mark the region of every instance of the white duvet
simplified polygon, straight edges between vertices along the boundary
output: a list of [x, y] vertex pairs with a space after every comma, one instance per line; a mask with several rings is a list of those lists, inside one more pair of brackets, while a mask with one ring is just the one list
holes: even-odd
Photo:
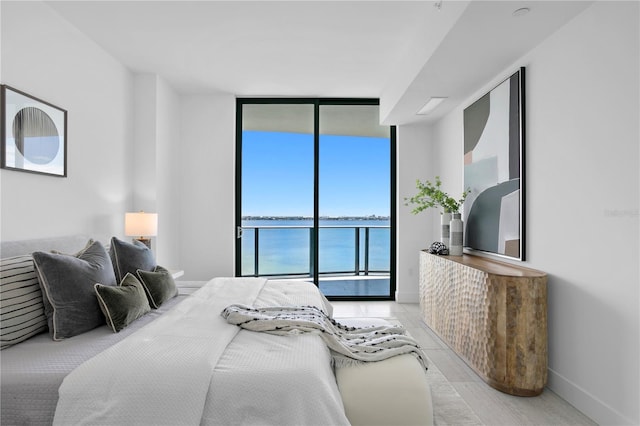
[[282, 305], [311, 305], [326, 308], [325, 300], [312, 284], [299, 282], [277, 282], [251, 278], [216, 278], [160, 318], [80, 366], [67, 376], [60, 388], [54, 424], [151, 425], [339, 425], [348, 423], [332, 369], [329, 351], [318, 335], [275, 336], [247, 331], [227, 323], [219, 314], [229, 304], [238, 303], [256, 306]]

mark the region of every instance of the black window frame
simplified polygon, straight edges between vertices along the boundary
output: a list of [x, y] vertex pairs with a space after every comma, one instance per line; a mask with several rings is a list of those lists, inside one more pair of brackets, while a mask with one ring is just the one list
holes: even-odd
[[[318, 241], [319, 223], [319, 163], [320, 133], [319, 124], [320, 105], [379, 105], [379, 99], [371, 98], [236, 98], [235, 181], [235, 231], [242, 226], [242, 205], [241, 201], [242, 189], [242, 113], [244, 104], [310, 104], [314, 106], [314, 204], [313, 249], [314, 262], [312, 274], [314, 285], [319, 286], [319, 274], [317, 266], [319, 259]], [[396, 126], [390, 126], [390, 195], [390, 261], [389, 268], [390, 287], [388, 296], [327, 296], [329, 300], [348, 301], [395, 300], [396, 287], [396, 257], [397, 249], [396, 245], [397, 175]], [[241, 240], [236, 237], [235, 242], [235, 265], [234, 272], [236, 277], [242, 276]]]

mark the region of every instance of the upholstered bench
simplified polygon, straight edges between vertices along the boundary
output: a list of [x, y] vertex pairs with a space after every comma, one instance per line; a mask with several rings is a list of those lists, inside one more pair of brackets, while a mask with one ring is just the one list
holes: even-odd
[[[374, 426], [379, 425], [433, 425], [433, 412], [430, 388], [424, 370], [418, 360], [412, 355], [401, 355], [382, 361], [353, 366], [336, 368], [335, 374], [347, 417], [352, 425]], [[388, 324], [385, 320], [377, 318], [339, 318], [339, 322], [346, 325], [359, 327]]]

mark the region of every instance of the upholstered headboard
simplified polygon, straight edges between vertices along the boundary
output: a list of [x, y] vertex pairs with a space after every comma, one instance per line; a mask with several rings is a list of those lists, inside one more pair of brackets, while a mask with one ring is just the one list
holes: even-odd
[[79, 251], [86, 246], [89, 237], [81, 235], [68, 236], [11, 241], [4, 241], [0, 242], [0, 258], [6, 258], [21, 255], [30, 254], [36, 251], [47, 251], [56, 250], [61, 252], [72, 253]]

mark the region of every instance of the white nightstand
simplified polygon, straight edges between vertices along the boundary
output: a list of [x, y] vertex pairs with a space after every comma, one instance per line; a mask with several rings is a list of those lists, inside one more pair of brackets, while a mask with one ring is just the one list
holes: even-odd
[[176, 279], [184, 275], [184, 270], [169, 270], [169, 271], [174, 279]]

